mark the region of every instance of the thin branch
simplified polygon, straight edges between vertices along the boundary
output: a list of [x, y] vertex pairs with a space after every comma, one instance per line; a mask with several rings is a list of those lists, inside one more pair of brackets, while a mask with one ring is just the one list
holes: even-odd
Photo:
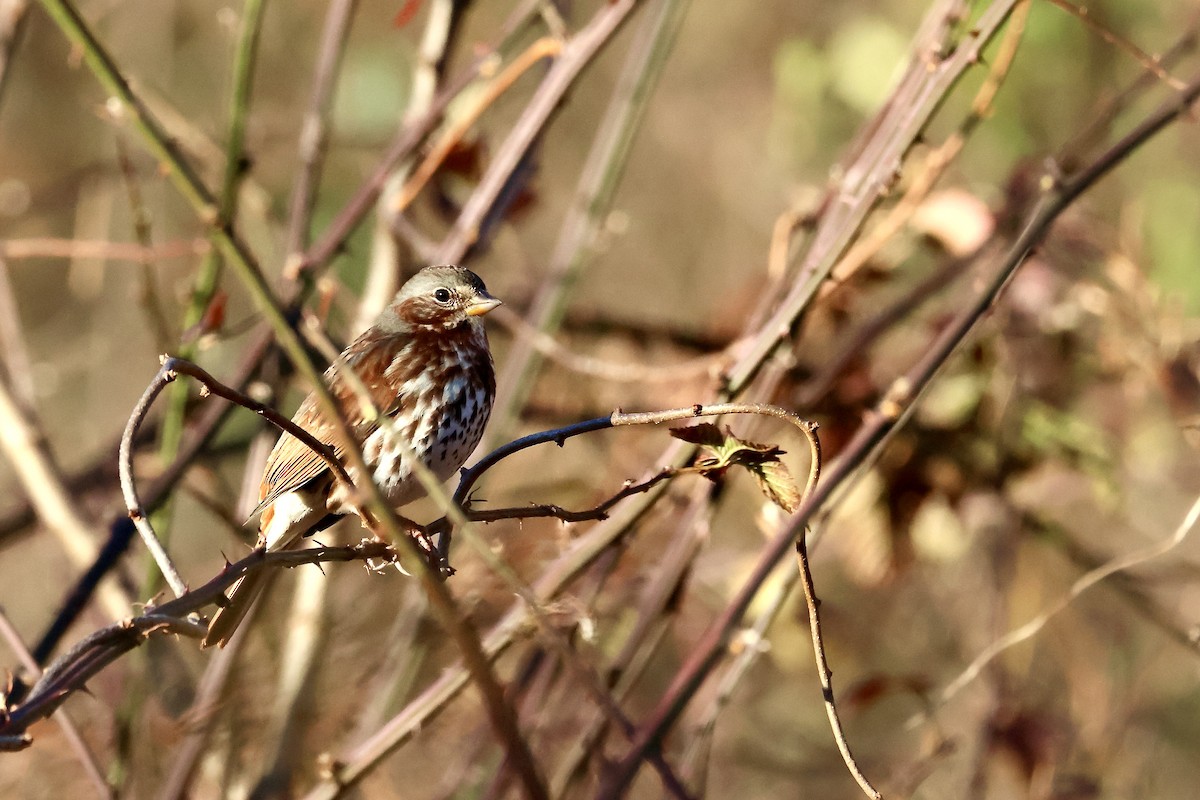
[[[1073, 135], [1060, 147], [1058, 158], [1061, 163], [1066, 164], [1075, 162], [1082, 153], [1089, 152], [1111, 128], [1118, 116], [1132, 105], [1146, 90], [1161, 84], [1161, 80], [1150, 71], [1143, 71], [1122, 90], [1103, 102], [1100, 110], [1087, 125]], [[1196, 49], [1200, 36], [1200, 13], [1193, 12], [1181, 36], [1160, 56], [1155, 58], [1163, 70], [1179, 63]]]
[[816, 595], [807, 551], [806, 533], [802, 530], [795, 544], [799, 573], [807, 608], [817, 670], [827, 715], [836, 744], [849, 771], [866, 796], [878, 800], [883, 796], [866, 777], [852, 755], [836, 706], [832, 683], [832, 671], [829, 666], [822, 635], [819, 613], [819, 600]]
[[595, 507], [588, 509], [576, 511], [569, 510], [553, 504], [533, 504], [508, 508], [478, 510], [472, 509], [464, 512], [467, 520], [474, 522], [490, 522], [507, 519], [555, 518], [564, 522], [578, 522], [608, 519], [608, 512], [621, 501], [636, 494], [648, 492], [659, 484], [675, 477], [681, 472], [677, 469], [668, 468], [659, 471], [651, 477], [639, 482], [628, 481], [623, 488]]
[[1186, 91], [1187, 84], [1171, 75], [1163, 67], [1160, 58], [1149, 54], [1138, 47], [1130, 40], [1120, 36], [1109, 28], [1097, 22], [1086, 6], [1072, 4], [1066, 0], [1046, 0], [1050, 3], [1078, 19], [1082, 24], [1105, 41], [1134, 58], [1146, 72], [1154, 76], [1176, 92]]
[[[642, 425], [655, 425], [680, 420], [713, 416], [744, 414], [768, 416], [784, 420], [801, 430], [813, 448], [814, 455], [819, 453], [815, 435], [816, 425], [805, 420], [797, 414], [781, 407], [764, 404], [725, 403], [709, 405], [701, 404], [659, 411], [628, 413], [618, 410], [607, 417], [601, 417], [528, 435], [497, 448], [484, 456], [472, 467], [461, 472], [459, 483], [453, 495], [454, 505], [469, 509], [469, 496], [474, 486], [482, 475], [502, 460], [516, 453], [531, 447], [552, 442], [561, 447], [570, 438], [595, 431], [615, 427]], [[816, 483], [819, 459], [811, 461], [810, 472], [805, 494], [811, 491]], [[623, 491], [617, 499], [647, 491], [660, 481], [650, 478], [647, 486]], [[444, 560], [448, 555], [450, 536], [447, 530], [439, 542], [439, 552]], [[558, 516], [554, 514], [534, 513], [529, 516]], [[606, 511], [612, 506], [606, 503], [602, 508]]]
[[337, 479], [350, 487], [355, 486], [342, 464], [328, 446], [316, 439], [308, 432], [270, 407], [222, 384], [201, 368], [182, 359], [164, 357], [160, 368], [132, 412], [122, 438], [119, 462], [122, 491], [130, 516], [168, 583], [178, 598], [187, 592], [187, 587], [151, 526], [137, 492], [132, 473], [132, 443], [137, 431], [158, 394], [182, 372], [202, 383], [204, 393], [214, 394], [258, 413], [282, 430], [298, 439], [320, 456]]
[[308, 244], [311, 221], [329, 137], [330, 126], [329, 118], [341, 63], [358, 0], [336, 0], [329, 5], [323, 25], [309, 103], [300, 126], [299, 153], [299, 167], [293, 189], [287, 229], [286, 252], [288, 260], [303, 258], [302, 251]]
[[[619, 383], [644, 383], [677, 382], [684, 379], [702, 376], [715, 376], [726, 365], [731, 362], [738, 349], [743, 346], [742, 340], [734, 341], [722, 350], [678, 363], [665, 363], [615, 362], [571, 351], [542, 329], [536, 328], [515, 312], [502, 307], [490, 313], [498, 322], [512, 333], [515, 340], [527, 342], [531, 349], [566, 370], [579, 374]], [[515, 357], [510, 351], [509, 358]]]
[[761, 654], [767, 650], [766, 634], [791, 595], [800, 577], [800, 570], [789, 570], [779, 582], [752, 625], [741, 632], [738, 638], [740, 649], [722, 679], [713, 698], [696, 727], [696, 737], [688, 747], [683, 764], [684, 772], [700, 782], [701, 791], [707, 782], [707, 762], [718, 717], [728, 705], [737, 687]]
[[162, 304], [160, 287], [154, 261], [149, 255], [153, 247], [151, 216], [146, 206], [137, 172], [122, 134], [119, 130], [114, 139], [119, 170], [126, 192], [135, 237], [144, 254], [138, 260], [140, 279], [138, 301], [149, 323], [149, 328], [156, 346], [162, 349], [170, 347], [179, 336], [174, 331]]
[[1031, 620], [994, 641], [981, 651], [961, 673], [938, 693], [937, 706], [944, 705], [981, 674], [984, 668], [1010, 648], [1037, 635], [1058, 614], [1067, 608], [1082, 594], [1111, 576], [1135, 568], [1169, 553], [1185, 541], [1200, 519], [1200, 496], [1192, 504], [1181, 522], [1169, 537], [1128, 554], [1119, 556], [1100, 566], [1087, 572], [1074, 581], [1067, 593], [1051, 606], [1038, 614]]

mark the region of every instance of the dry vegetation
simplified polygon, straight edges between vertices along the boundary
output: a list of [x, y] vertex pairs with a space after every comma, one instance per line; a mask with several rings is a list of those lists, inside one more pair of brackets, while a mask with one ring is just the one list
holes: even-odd
[[[1200, 775], [1200, 599], [1192, 526], [1199, 511], [1200, 327], [1195, 11], [1184, 2], [1072, 4], [1064, 0], [692, 3], [681, 0], [359, 3], [0, 0], [0, 652], [12, 675], [0, 732], [0, 789], [4, 797], [860, 797], [876, 788], [887, 798], [1192, 798]], [[366, 543], [358, 520], [346, 520], [305, 551], [263, 560], [249, 551], [259, 472], [277, 430], [216, 394], [291, 412], [338, 344], [366, 326], [408, 273], [445, 261], [470, 265], [507, 304], [489, 319], [501, 386], [483, 454], [535, 431], [558, 430], [404, 513], [454, 531], [453, 576], [440, 582], [408, 542]], [[275, 570], [274, 590], [230, 648], [202, 652], [195, 637], [222, 589], [247, 568]], [[179, 373], [129, 429], [129, 458], [117, 458], [120, 437], [162, 354]], [[825, 635], [816, 660], [796, 543], [806, 534]], [[801, 419], [819, 424], [822, 479], [800, 495], [813, 464]], [[142, 505], [142, 534], [165, 549], [153, 560], [125, 511]], [[718, 425], [680, 434], [695, 404]], [[863, 774], [860, 787], [838, 748], [847, 741]], [[822, 657], [836, 672], [831, 692], [821, 686]], [[399, 557], [413, 577], [379, 565]], [[383, 511], [373, 533], [396, 533]], [[642, 419], [615, 412], [680, 411]]]

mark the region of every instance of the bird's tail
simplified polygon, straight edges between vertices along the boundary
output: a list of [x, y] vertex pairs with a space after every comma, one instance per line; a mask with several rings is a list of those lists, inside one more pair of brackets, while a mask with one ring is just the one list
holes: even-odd
[[237, 581], [231, 588], [228, 594], [228, 603], [217, 611], [210, 622], [207, 634], [202, 643], [202, 647], [206, 648], [214, 646], [224, 647], [233, 635], [258, 596], [265, 588], [268, 575], [264, 570], [251, 573]]
[[[272, 552], [290, 548], [300, 535], [307, 535], [325, 529], [338, 519], [337, 515], [325, 512], [323, 504], [317, 504], [312, 497], [295, 492], [289, 492], [272, 500], [262, 513], [258, 547]], [[248, 574], [233, 584], [227, 595], [227, 604], [216, 612], [211, 621], [202, 647], [223, 646], [228, 642], [260, 594], [269, 583], [276, 571], [261, 568]]]

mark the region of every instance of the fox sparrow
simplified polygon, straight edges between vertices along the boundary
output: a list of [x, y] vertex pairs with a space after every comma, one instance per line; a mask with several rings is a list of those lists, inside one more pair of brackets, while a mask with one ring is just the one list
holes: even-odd
[[[481, 316], [500, 305], [475, 273], [460, 267], [438, 266], [423, 269], [407, 282], [379, 318], [342, 353], [343, 362], [355, 371], [385, 423], [364, 419], [359, 395], [334, 364], [323, 376], [372, 472], [372, 477], [392, 505], [397, 508], [425, 495], [408, 459], [416, 456], [442, 481], [458, 470], [479, 442], [492, 407], [496, 376]], [[300, 441], [285, 432], [268, 458], [260, 488], [261, 523], [258, 546], [277, 551], [294, 544], [299, 538], [329, 526], [338, 516], [352, 513], [349, 490], [336, 480], [321, 457]], [[265, 575], [261, 570], [233, 585], [228, 604], [214, 615], [203, 646], [225, 645], [261, 588]], [[302, 403], [292, 420], [340, 455], [344, 451], [332, 426], [323, 416], [311, 394]], [[350, 476], [356, 483], [361, 479], [351, 469]]]

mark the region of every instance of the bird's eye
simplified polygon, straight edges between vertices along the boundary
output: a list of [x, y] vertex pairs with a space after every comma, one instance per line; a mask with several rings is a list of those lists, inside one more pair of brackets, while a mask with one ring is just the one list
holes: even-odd
[[445, 288], [439, 288], [433, 294], [435, 301], [441, 304], [445, 304], [449, 302], [451, 298], [451, 292]]

